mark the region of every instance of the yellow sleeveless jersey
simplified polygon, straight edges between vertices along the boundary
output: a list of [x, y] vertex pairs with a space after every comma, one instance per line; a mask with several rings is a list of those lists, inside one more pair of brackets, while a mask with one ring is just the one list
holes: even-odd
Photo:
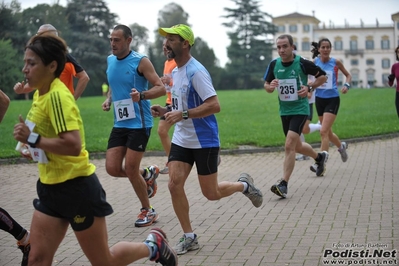
[[52, 83], [49, 92], [43, 95], [39, 96], [37, 90], [30, 110], [26, 118], [35, 124], [33, 131], [46, 138], [58, 138], [58, 134], [69, 131], [79, 130], [81, 139], [82, 147], [79, 156], [68, 156], [45, 152], [49, 163], [38, 163], [40, 181], [45, 184], [58, 184], [77, 177], [91, 175], [95, 170], [95, 166], [89, 162], [89, 155], [85, 147], [85, 139], [83, 123], [80, 114], [80, 112], [72, 95], [63, 82], [56, 78]]

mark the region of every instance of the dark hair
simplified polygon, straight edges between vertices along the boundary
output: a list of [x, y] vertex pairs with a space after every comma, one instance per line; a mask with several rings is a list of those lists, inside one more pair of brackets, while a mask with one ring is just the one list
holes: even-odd
[[294, 45], [292, 36], [288, 34], [285, 34], [278, 36], [277, 40], [278, 39], [283, 39], [287, 38], [289, 42], [289, 43], [292, 47]]
[[397, 61], [399, 61], [398, 50], [399, 52], [399, 45], [398, 45], [395, 50], [395, 53]]
[[42, 34], [33, 36], [29, 41], [24, 50], [29, 49], [39, 56], [45, 66], [49, 65], [51, 62], [56, 61], [57, 65], [56, 71], [54, 73], [55, 77], [59, 77], [64, 69], [66, 61], [67, 46], [64, 40], [56, 35], [47, 33]]
[[310, 44], [314, 47], [311, 50], [312, 54], [313, 52], [312, 58], [314, 58], [318, 56], [320, 54], [318, 50], [321, 45], [322, 42], [327, 42], [331, 45], [329, 46], [332, 47], [332, 45], [329, 39], [325, 38], [322, 39], [318, 41], [320, 42], [316, 43], [318, 42], [313, 42]]
[[297, 47], [294, 43], [292, 46], [294, 50], [297, 50]]
[[128, 26], [120, 24], [120, 25], [115, 26], [113, 29], [114, 31], [118, 30], [122, 30], [123, 31], [123, 35], [126, 39], [130, 37], [132, 37], [132, 32], [130, 28]]

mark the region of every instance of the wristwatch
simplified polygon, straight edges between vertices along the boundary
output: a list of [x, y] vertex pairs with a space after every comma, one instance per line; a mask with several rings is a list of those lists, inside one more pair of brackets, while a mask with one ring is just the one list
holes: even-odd
[[37, 143], [40, 141], [41, 136], [38, 134], [33, 132], [32, 131], [28, 137], [27, 142], [28, 143], [30, 147], [35, 148], [36, 148]]
[[144, 92], [140, 92], [140, 100], [144, 100], [145, 99], [145, 95]]
[[188, 110], [183, 110], [182, 115], [183, 119], [185, 119], [185, 120], [189, 118], [189, 114]]
[[315, 89], [311, 86], [307, 85], [304, 85], [308, 87], [308, 92], [313, 92], [314, 90]]

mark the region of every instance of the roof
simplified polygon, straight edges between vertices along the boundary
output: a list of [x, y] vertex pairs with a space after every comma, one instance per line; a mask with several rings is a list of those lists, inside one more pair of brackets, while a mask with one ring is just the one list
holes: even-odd
[[318, 24], [319, 22], [320, 24], [320, 20], [319, 20], [315, 17], [314, 16], [306, 15], [296, 12], [277, 17], [273, 17], [274, 20], [289, 19], [309, 19], [316, 20]]

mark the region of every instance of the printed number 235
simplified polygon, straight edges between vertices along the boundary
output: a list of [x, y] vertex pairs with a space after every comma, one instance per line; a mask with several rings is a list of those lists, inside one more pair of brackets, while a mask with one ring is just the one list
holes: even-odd
[[287, 86], [288, 85], [284, 86], [280, 86], [280, 87], [281, 94], [294, 94], [295, 90], [294, 91], [294, 87], [293, 85]]

